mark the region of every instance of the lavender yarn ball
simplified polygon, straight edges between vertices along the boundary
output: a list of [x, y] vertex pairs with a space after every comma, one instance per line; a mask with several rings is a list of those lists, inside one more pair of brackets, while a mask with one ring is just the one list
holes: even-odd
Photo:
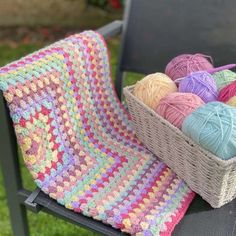
[[218, 96], [217, 86], [215, 81], [211, 74], [207, 72], [202, 71], [200, 72], [195, 72], [189, 75], [180, 81], [179, 88], [179, 92], [181, 92], [192, 93], [197, 95], [206, 103], [213, 101], [216, 101]]

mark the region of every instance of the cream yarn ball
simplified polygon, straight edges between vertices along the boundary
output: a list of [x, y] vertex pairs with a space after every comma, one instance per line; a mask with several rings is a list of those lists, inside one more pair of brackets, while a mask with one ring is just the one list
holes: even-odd
[[226, 103], [228, 105], [230, 105], [236, 107], [236, 96], [234, 96], [230, 98]]
[[162, 73], [153, 73], [155, 74], [150, 74], [145, 77], [141, 80], [136, 83], [134, 87], [134, 95], [138, 98], [145, 104], [149, 107], [155, 110], [161, 99], [162, 98], [171, 93], [177, 91], [177, 87], [175, 83], [166, 75]]

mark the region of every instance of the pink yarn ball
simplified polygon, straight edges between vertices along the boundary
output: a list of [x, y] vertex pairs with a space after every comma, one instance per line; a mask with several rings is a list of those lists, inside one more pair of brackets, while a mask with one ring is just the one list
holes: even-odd
[[225, 102], [227, 102], [231, 97], [236, 96], [236, 81], [235, 81], [231, 83], [220, 90], [218, 98], [218, 101]]
[[182, 128], [182, 124], [186, 116], [187, 116], [191, 113], [196, 109], [204, 104], [203, 100], [201, 98], [194, 94], [190, 93], [186, 93], [174, 92], [176, 93], [172, 93], [165, 97], [161, 99], [161, 100], [156, 110], [157, 113], [172, 124], [180, 129]]
[[211, 64], [207, 59], [208, 57], [211, 61], [211, 57], [199, 53], [194, 55], [190, 54], [183, 54], [176, 57], [171, 60], [167, 65], [165, 70], [165, 74], [169, 76], [172, 80], [175, 80], [179, 78], [185, 77], [191, 73], [197, 71], [203, 71], [208, 70], [213, 68], [212, 62]]

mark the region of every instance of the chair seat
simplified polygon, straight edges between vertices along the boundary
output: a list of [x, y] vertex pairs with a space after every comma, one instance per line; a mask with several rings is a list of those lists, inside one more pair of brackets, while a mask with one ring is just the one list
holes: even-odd
[[195, 236], [231, 236], [236, 235], [236, 199], [220, 208], [216, 209], [213, 208], [205, 201], [198, 195], [197, 195], [191, 204], [186, 214], [180, 223], [176, 227], [172, 235], [175, 236], [190, 236], [188, 235]]
[[[235, 235], [236, 231], [236, 200], [233, 201], [218, 209], [213, 208], [205, 201], [198, 195], [197, 195], [191, 204], [184, 217], [174, 230], [172, 235], [175, 236], [231, 236]], [[103, 232], [103, 234], [111, 236], [118, 236], [127, 235], [129, 234], [122, 233], [119, 229], [115, 229], [108, 225], [106, 225], [99, 221], [94, 220], [90, 217], [85, 216], [74, 212], [57, 203], [57, 202], [41, 191], [37, 197], [34, 202], [38, 204], [43, 207], [43, 210], [52, 214], [55, 214], [63, 219], [67, 218], [66, 219], [73, 223], [93, 230], [97, 232]], [[24, 192], [20, 195], [25, 199], [29, 195]]]
[[[129, 234], [127, 234], [122, 232], [118, 229], [113, 228], [109, 225], [105, 224], [100, 221], [95, 220], [90, 217], [85, 216], [82, 214], [80, 214], [66, 208], [55, 200], [51, 198], [46, 194], [42, 191], [40, 191], [37, 195], [35, 199], [34, 198], [33, 203], [38, 204], [38, 208], [40, 205], [40, 210], [60, 218], [87, 229], [104, 234], [104, 235], [113, 236], [124, 236]], [[30, 192], [25, 190], [21, 190], [20, 192], [19, 190], [19, 196], [21, 203], [25, 204], [25, 200], [29, 197], [31, 193]]]

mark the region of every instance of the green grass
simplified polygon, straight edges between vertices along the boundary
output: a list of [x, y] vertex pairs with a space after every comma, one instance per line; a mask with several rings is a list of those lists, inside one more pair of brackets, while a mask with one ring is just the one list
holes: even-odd
[[[56, 218], [47, 214], [41, 212], [37, 215], [30, 212], [28, 212], [29, 225], [30, 229], [31, 236], [86, 236], [99, 235], [89, 231], [73, 225], [62, 220]], [[7, 45], [0, 45], [0, 66], [2, 66], [27, 54], [28, 54], [44, 46], [45, 45], [39, 44], [21, 44], [13, 48]], [[12, 234], [9, 219], [9, 214], [7, 206], [5, 191], [3, 185], [3, 180], [2, 173], [0, 170], [0, 236], [11, 236]], [[119, 41], [120, 40], [116, 39], [109, 42], [109, 47], [111, 54], [112, 75], [114, 79], [117, 58], [119, 47]], [[24, 165], [21, 158], [21, 167], [23, 178], [24, 186], [29, 189], [33, 190], [35, 186], [32, 179]], [[140, 78], [140, 75], [128, 73], [126, 81], [125, 79], [125, 85], [132, 84], [138, 79]]]

